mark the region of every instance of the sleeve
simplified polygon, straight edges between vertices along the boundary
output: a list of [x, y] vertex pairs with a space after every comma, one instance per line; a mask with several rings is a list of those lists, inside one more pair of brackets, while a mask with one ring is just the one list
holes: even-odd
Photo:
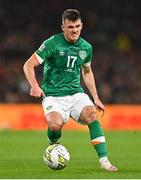
[[39, 48], [35, 51], [36, 56], [40, 64], [41, 64], [46, 60], [52, 56], [54, 49], [54, 36], [52, 36], [52, 37], [43, 42]]
[[88, 51], [87, 49], [87, 54], [88, 54], [83, 64], [83, 66], [90, 66], [91, 64], [92, 59], [93, 61], [93, 50], [92, 46], [89, 46]]

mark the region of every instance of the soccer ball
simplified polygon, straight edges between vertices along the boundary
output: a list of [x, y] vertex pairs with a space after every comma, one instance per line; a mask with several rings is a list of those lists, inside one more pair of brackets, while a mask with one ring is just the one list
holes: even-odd
[[65, 168], [67, 164], [70, 159], [70, 155], [68, 151], [63, 145], [57, 144], [52, 144], [54, 145], [50, 145], [45, 151], [45, 154], [43, 155], [43, 159], [46, 165], [48, 165], [48, 167], [55, 170], [59, 170]]

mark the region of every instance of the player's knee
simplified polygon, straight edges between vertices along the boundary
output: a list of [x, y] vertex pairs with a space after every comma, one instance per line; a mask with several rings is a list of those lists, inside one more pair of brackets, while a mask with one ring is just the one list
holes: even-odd
[[59, 117], [61, 116], [55, 113], [50, 113], [50, 115], [46, 116], [46, 120], [49, 128], [53, 131], [57, 131], [61, 130], [61, 129], [63, 125], [64, 124], [62, 119]]
[[51, 121], [53, 122], [48, 123], [49, 128], [53, 131], [57, 131], [61, 130], [62, 126], [63, 126], [61, 122], [55, 122]]
[[91, 122], [96, 120], [97, 118], [96, 112], [95, 108], [86, 108], [83, 113], [84, 113], [84, 122], [88, 124], [91, 123]]
[[97, 119], [96, 113], [97, 112], [93, 111], [89, 113], [86, 118], [87, 123], [89, 123]]
[[53, 131], [57, 131], [61, 130], [61, 127], [56, 125], [51, 126], [49, 128]]

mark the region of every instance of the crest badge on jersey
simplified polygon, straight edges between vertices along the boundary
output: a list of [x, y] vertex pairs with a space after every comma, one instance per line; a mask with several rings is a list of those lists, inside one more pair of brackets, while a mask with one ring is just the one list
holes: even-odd
[[82, 50], [80, 51], [79, 52], [79, 56], [83, 61], [86, 57], [86, 51]]

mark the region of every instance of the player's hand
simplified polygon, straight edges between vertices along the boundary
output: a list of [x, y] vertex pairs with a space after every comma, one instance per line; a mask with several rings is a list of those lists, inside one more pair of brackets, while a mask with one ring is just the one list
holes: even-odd
[[45, 95], [43, 91], [39, 86], [34, 86], [36, 87], [31, 87], [30, 94], [31, 96], [38, 97], [45, 97]]
[[96, 108], [99, 112], [102, 112], [101, 116], [103, 116], [105, 111], [105, 108], [101, 101], [100, 102], [99, 98], [95, 98], [94, 101]]

